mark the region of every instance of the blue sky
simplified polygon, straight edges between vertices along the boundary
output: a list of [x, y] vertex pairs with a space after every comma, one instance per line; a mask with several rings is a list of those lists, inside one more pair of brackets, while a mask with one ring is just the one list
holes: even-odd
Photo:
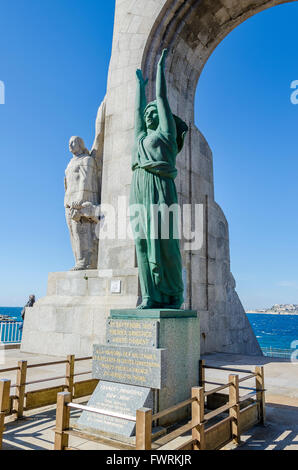
[[[10, 306], [23, 305], [31, 292], [39, 297], [45, 295], [48, 272], [68, 270], [74, 263], [64, 217], [63, 198], [63, 180], [65, 168], [69, 159], [68, 140], [71, 135], [81, 135], [89, 148], [93, 142], [96, 111], [105, 93], [113, 30], [114, 1], [84, 0], [2, 0], [0, 24], [0, 78], [6, 85], [6, 104], [0, 106], [1, 166], [2, 171], [0, 190], [2, 209], [0, 240], [1, 251], [0, 290], [0, 305]], [[298, 2], [269, 9], [255, 16], [235, 29], [217, 48], [206, 65], [198, 86], [196, 102], [196, 123], [207, 139], [214, 153], [215, 193], [217, 202], [222, 206], [230, 225], [232, 271], [237, 281], [237, 290], [246, 308], [265, 307], [275, 303], [298, 302], [298, 223], [296, 215], [298, 196], [298, 145], [297, 141], [298, 107], [290, 103], [291, 82], [298, 79], [297, 34]]]

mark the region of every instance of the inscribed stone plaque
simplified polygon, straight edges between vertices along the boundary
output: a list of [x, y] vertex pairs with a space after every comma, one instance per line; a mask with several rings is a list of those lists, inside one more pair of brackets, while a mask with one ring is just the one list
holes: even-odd
[[107, 323], [107, 343], [111, 345], [126, 346], [158, 347], [158, 331], [159, 323], [155, 321], [147, 321], [119, 320], [109, 319]]
[[114, 382], [129, 384], [158, 389], [162, 388], [164, 381], [165, 366], [164, 368], [165, 353], [164, 349], [143, 348], [99, 345], [94, 345], [93, 362], [93, 378]]
[[[137, 410], [143, 407], [152, 408], [153, 404], [152, 399], [152, 392], [147, 388], [101, 381], [95, 390], [87, 406], [106, 411], [107, 413], [111, 412], [117, 414], [124, 415], [135, 419]], [[135, 436], [135, 422], [124, 419], [84, 411], [78, 421], [77, 427], [86, 429], [90, 432], [102, 432], [112, 434], [116, 434], [127, 437]]]
[[120, 294], [121, 292], [121, 281], [119, 280], [115, 280], [111, 281], [111, 283], [110, 290], [112, 294]]

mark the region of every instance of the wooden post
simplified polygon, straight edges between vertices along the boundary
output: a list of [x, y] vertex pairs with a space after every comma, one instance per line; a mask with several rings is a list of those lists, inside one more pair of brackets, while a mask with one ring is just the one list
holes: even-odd
[[230, 384], [229, 389], [229, 405], [233, 408], [230, 408], [229, 412], [232, 419], [231, 423], [232, 437], [234, 442], [238, 444], [242, 443], [241, 442], [240, 425], [240, 414], [239, 391], [239, 375], [229, 375], [229, 380]]
[[194, 446], [194, 450], [206, 450], [205, 434], [204, 413], [205, 415], [204, 404], [204, 400], [205, 396], [203, 387], [192, 387], [192, 398], [197, 398], [192, 404], [192, 427], [193, 425], [192, 433], [192, 437], [195, 441]]
[[16, 383], [16, 406], [15, 410], [17, 414], [17, 418], [21, 418], [23, 417], [24, 405], [26, 376], [27, 374], [27, 361], [19, 361], [18, 363], [18, 367]]
[[199, 363], [199, 386], [203, 388], [205, 394], [205, 361], [206, 360], [200, 360]]
[[0, 450], [2, 447], [4, 428], [5, 416], [6, 412], [8, 412], [10, 408], [10, 387], [11, 383], [10, 380], [2, 380], [4, 379], [0, 380]]
[[69, 441], [69, 436], [63, 432], [69, 429], [70, 417], [70, 408], [66, 405], [71, 402], [71, 396], [70, 392], [62, 392], [57, 394], [56, 424], [55, 433], [55, 437], [54, 450], [63, 450], [68, 447]]
[[142, 408], [136, 411], [136, 450], [151, 450], [152, 440], [152, 410], [147, 408]]
[[257, 367], [255, 368], [256, 378], [256, 390], [260, 390], [261, 391], [257, 393], [256, 397], [258, 402], [259, 402], [260, 418], [260, 423], [264, 425], [266, 421], [266, 414], [265, 393], [265, 387], [264, 372], [264, 368], [263, 366], [261, 367]]
[[74, 376], [75, 360], [75, 356], [73, 355], [69, 355], [67, 356], [66, 373], [66, 387], [69, 393], [70, 392], [71, 393], [71, 397], [73, 397]]

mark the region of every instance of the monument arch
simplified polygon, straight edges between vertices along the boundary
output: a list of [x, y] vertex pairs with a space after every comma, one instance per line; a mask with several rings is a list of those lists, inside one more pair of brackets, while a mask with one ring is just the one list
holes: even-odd
[[[229, 229], [224, 213], [214, 199], [213, 163], [211, 150], [206, 140], [194, 123], [194, 100], [199, 77], [209, 57], [220, 42], [236, 27], [252, 16], [268, 8], [288, 2], [284, 1], [222, 0], [164, 0], [148, 1], [118, 0], [116, 4], [115, 29], [108, 84], [107, 112], [110, 125], [105, 137], [104, 173], [108, 174], [119, 157], [117, 151], [110, 154], [113, 123], [118, 126], [121, 116], [127, 116], [128, 122], [122, 129], [123, 143], [119, 152], [127, 167], [127, 179], [123, 176], [123, 192], [129, 185], [131, 176], [129, 167], [131, 135], [133, 130], [133, 115], [135, 80], [134, 69], [141, 67], [145, 76], [149, 78], [148, 100], [154, 99], [156, 66], [163, 48], [170, 50], [166, 69], [169, 99], [173, 112], [182, 117], [190, 127], [185, 147], [177, 162], [179, 173], [177, 184], [180, 202], [204, 204], [205, 219], [204, 224], [204, 245], [200, 251], [192, 253], [183, 252], [183, 260], [187, 275], [187, 293], [186, 306], [201, 311], [202, 352], [218, 351], [252, 353], [259, 353], [259, 348], [235, 289], [236, 283], [230, 271]], [[100, 246], [99, 267], [113, 267], [115, 247], [105, 245]], [[115, 108], [119, 95], [126, 97], [124, 109]], [[130, 263], [134, 256], [133, 244], [125, 247], [130, 253]], [[124, 253], [120, 261], [125, 263]]]
[[[226, 217], [214, 197], [213, 162], [212, 152], [206, 140], [194, 123], [194, 103], [197, 84], [205, 64], [216, 47], [233, 29], [252, 16], [268, 8], [288, 2], [279, 0], [116, 0], [114, 32], [104, 110], [104, 135], [102, 165], [101, 204], [111, 205], [117, 210], [119, 197], [126, 197], [128, 202], [132, 178], [131, 157], [134, 138], [134, 118], [136, 83], [136, 69], [142, 68], [143, 73], [149, 80], [147, 100], [154, 99], [156, 65], [163, 49], [168, 47], [169, 53], [166, 70], [169, 100], [172, 111], [184, 120], [189, 128], [184, 148], [177, 160], [178, 176], [176, 182], [180, 204], [203, 205], [204, 224], [198, 229], [202, 231], [203, 246], [194, 251], [182, 251], [186, 290], [185, 308], [199, 311], [201, 330], [201, 352], [220, 352], [246, 354], [261, 354], [259, 346], [236, 291], [236, 283], [230, 269], [229, 229]], [[49, 354], [55, 349], [57, 355], [69, 354], [90, 355], [93, 343], [102, 343], [105, 339], [105, 324], [112, 308], [135, 308], [139, 296], [138, 273], [136, 262], [134, 241], [129, 238], [112, 240], [108, 239], [99, 240], [98, 269], [84, 272], [52, 273], [49, 278], [47, 297], [38, 301], [32, 312], [28, 313], [24, 331], [23, 351]], [[42, 317], [44, 322], [42, 332], [37, 319]]]

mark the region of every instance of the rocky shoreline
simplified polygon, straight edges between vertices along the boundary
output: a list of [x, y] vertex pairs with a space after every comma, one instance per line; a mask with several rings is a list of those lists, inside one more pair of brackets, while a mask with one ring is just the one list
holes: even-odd
[[8, 315], [0, 315], [0, 322], [14, 322], [16, 321], [15, 318], [11, 317]]

